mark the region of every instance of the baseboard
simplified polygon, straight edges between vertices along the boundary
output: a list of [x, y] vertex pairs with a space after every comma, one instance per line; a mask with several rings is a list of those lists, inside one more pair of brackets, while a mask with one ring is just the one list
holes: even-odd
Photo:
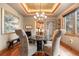
[[72, 47], [61, 41], [61, 45], [66, 48], [73, 53], [78, 56], [79, 56], [79, 51], [76, 50], [72, 48]]

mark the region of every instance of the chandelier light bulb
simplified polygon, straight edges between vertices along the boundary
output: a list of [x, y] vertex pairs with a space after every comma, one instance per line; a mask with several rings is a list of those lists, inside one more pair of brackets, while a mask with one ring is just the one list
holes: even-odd
[[48, 16], [45, 16], [45, 20], [47, 17]]
[[44, 17], [44, 15], [42, 14], [39, 16]]
[[38, 17], [34, 16], [35, 19], [38, 19], [36, 18]]
[[34, 17], [35, 19], [42, 20], [47, 18], [47, 17], [44, 12], [40, 13], [37, 12], [35, 16]]

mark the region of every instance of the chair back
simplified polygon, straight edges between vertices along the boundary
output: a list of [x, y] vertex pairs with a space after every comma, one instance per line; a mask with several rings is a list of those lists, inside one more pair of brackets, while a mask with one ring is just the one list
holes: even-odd
[[28, 50], [29, 46], [28, 38], [24, 30], [18, 29], [20, 30], [15, 30], [16, 33], [19, 37], [21, 46], [20, 47], [20, 51], [21, 49], [20, 53], [21, 52], [20, 55], [25, 56], [29, 55], [28, 54]]
[[59, 29], [58, 31], [58, 29], [54, 32], [53, 36], [52, 47], [52, 55], [55, 56], [61, 55], [60, 54], [60, 42], [61, 38], [65, 32], [63, 29]]

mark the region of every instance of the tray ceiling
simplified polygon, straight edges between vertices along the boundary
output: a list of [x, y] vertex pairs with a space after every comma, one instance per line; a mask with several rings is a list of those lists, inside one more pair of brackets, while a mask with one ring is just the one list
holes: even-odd
[[[40, 3], [8, 3], [8, 5], [9, 5], [22, 15], [25, 16], [30, 16], [35, 15], [36, 12], [39, 12], [40, 8]], [[41, 10], [43, 13], [44, 11], [46, 15], [49, 16], [57, 16], [70, 6], [74, 4], [75, 3], [41, 3]]]
[[47, 15], [51, 15], [56, 9], [60, 4], [58, 3], [40, 3], [42, 4], [38, 3], [22, 3], [21, 6], [27, 13], [28, 15], [32, 15], [36, 13], [36, 12], [40, 12], [40, 9], [42, 13], [43, 12], [47, 14]]

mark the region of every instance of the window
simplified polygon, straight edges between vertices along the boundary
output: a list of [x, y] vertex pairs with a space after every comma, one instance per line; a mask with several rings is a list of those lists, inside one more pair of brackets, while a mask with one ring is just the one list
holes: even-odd
[[76, 10], [64, 16], [65, 24], [65, 28], [67, 33], [72, 34], [76, 33], [75, 34], [77, 33], [78, 35], [79, 31], [79, 9]]
[[74, 33], [75, 28], [74, 27], [75, 16], [75, 12], [73, 12], [65, 16], [65, 28], [67, 33]]
[[77, 11], [77, 33], [79, 33], [79, 8]]

